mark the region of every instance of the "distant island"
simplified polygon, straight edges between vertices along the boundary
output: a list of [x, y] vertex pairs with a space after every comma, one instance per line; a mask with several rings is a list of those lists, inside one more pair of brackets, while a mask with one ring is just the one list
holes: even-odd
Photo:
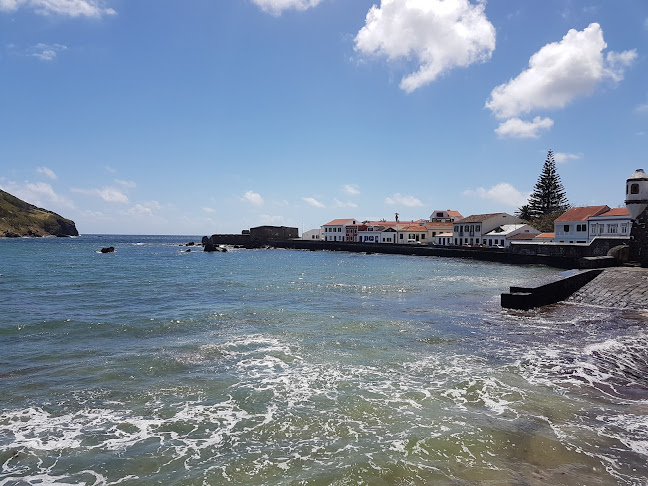
[[79, 236], [74, 222], [55, 213], [32, 205], [0, 189], [0, 237], [15, 237], [30, 236], [34, 237], [51, 236]]

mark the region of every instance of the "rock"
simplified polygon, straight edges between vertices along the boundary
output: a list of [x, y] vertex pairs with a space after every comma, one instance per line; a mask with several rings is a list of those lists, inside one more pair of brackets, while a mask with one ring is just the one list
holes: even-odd
[[214, 245], [210, 242], [204, 245], [204, 251], [207, 252], [219, 252], [220, 250], [220, 248], [218, 246]]
[[100, 250], [101, 253], [113, 253], [115, 250], [116, 249], [112, 246], [108, 247], [105, 247]]
[[184, 245], [189, 247], [191, 246], [195, 246], [195, 242], [192, 241], [185, 244], [187, 245]]
[[211, 243], [211, 239], [207, 236], [203, 236], [202, 239], [202, 245], [204, 246], [210, 243]]

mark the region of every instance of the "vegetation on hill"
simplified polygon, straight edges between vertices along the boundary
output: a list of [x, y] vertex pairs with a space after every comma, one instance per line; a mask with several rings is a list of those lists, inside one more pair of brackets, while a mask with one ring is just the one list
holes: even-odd
[[35, 206], [24, 201], [4, 191], [0, 190], [0, 236], [16, 237], [21, 236], [46, 236], [50, 235], [61, 236], [79, 236], [74, 222], [55, 213]]

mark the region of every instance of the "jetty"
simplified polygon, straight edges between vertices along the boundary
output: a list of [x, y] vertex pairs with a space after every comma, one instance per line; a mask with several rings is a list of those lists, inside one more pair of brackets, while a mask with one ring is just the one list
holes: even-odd
[[572, 303], [592, 305], [611, 308], [624, 309], [648, 310], [648, 269], [637, 267], [616, 267], [606, 269], [597, 277], [585, 285], [568, 298], [567, 302]]

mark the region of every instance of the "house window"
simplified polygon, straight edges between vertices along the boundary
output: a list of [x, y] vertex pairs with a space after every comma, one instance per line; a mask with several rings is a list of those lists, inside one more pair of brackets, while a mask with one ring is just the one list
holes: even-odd
[[639, 194], [639, 184], [631, 184], [630, 191], [631, 194]]
[[469, 232], [469, 226], [465, 225], [467, 226], [464, 226], [464, 230], [465, 232]]
[[403, 233], [402, 235], [401, 233], [399, 236], [399, 240], [400, 238], [402, 240], [404, 237]]
[[618, 225], [616, 224], [609, 224], [608, 227], [608, 233], [612, 234], [616, 234], [618, 229]]
[[570, 225], [564, 225], [563, 229], [565, 233], [569, 233]]
[[475, 227], [475, 231], [479, 232], [480, 230], [480, 225], [478, 225]]
[[627, 223], [623, 223], [622, 225], [621, 223], [621, 233], [623, 234], [627, 234], [628, 227]]
[[577, 224], [576, 226], [576, 230], [577, 232], [586, 231], [586, 225], [584, 224]]
[[454, 230], [455, 232], [459, 232], [459, 226], [454, 226]]
[[424, 240], [425, 238], [425, 234], [421, 234], [421, 239]]

